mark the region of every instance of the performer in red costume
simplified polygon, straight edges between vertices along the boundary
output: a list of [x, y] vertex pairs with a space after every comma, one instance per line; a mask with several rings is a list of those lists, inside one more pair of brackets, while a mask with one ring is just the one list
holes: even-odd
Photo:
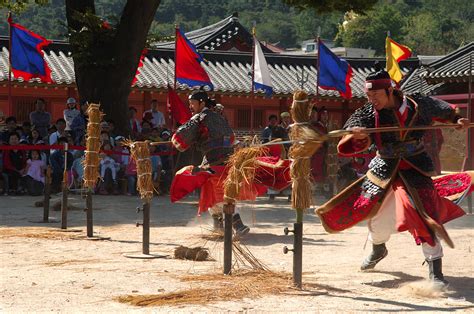
[[378, 155], [371, 161], [367, 175], [361, 178], [316, 210], [326, 230], [330, 232], [337, 232], [348, 228], [365, 219], [369, 219], [369, 238], [373, 245], [373, 250], [361, 265], [361, 270], [373, 269], [377, 263], [387, 256], [388, 252], [385, 244], [393, 233], [407, 231], [413, 235], [417, 244], [422, 246], [422, 250], [429, 267], [429, 278], [439, 283], [446, 284], [442, 271], [442, 262], [443, 252], [440, 239], [444, 240], [449, 246], [454, 246], [443, 224], [464, 214], [463, 210], [452, 201], [459, 202], [471, 189], [472, 176], [468, 173], [461, 173], [432, 180], [430, 176], [435, 174], [433, 163], [426, 152], [422, 142], [423, 130], [366, 134], [363, 129], [390, 126], [406, 127], [431, 125], [434, 121], [459, 124], [459, 128], [465, 128], [470, 121], [458, 115], [456, 108], [443, 101], [434, 98], [421, 96], [407, 97], [397, 90], [386, 71], [379, 70], [368, 75], [365, 83], [366, 91], [369, 102], [354, 112], [343, 128], [352, 130], [352, 134], [344, 136], [338, 144], [338, 150], [341, 155], [348, 156], [362, 152], [375, 142]]
[[[204, 158], [200, 167], [187, 166], [177, 172], [172, 184], [170, 194], [172, 202], [176, 202], [197, 188], [201, 189], [199, 205], [199, 213], [210, 210], [214, 223], [214, 229], [223, 229], [222, 207], [223, 199], [223, 183], [227, 174], [226, 161], [233, 152], [234, 134], [227, 121], [222, 115], [212, 110], [215, 104], [214, 100], [210, 99], [204, 90], [196, 90], [189, 97], [190, 108], [193, 114], [192, 118], [187, 122], [179, 127], [172, 138], [172, 143], [178, 150], [184, 151], [194, 144], [203, 153]], [[280, 189], [284, 189], [290, 184], [289, 169], [289, 161], [284, 161], [276, 157], [264, 157], [259, 160], [260, 168], [257, 172], [258, 184], [256, 181], [251, 191], [244, 191], [240, 199], [252, 199], [266, 192], [266, 185]], [[234, 230], [239, 237], [249, 232], [249, 227], [243, 224], [240, 214], [236, 213], [233, 218]]]

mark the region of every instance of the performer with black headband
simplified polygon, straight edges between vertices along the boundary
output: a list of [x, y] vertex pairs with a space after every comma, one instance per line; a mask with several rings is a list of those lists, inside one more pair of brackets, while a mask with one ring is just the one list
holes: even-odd
[[[429, 278], [439, 283], [446, 284], [442, 271], [443, 250], [439, 239], [443, 239], [449, 246], [454, 246], [443, 226], [446, 222], [464, 215], [464, 211], [445, 196], [457, 195], [457, 201], [466, 195], [471, 187], [472, 178], [466, 172], [453, 176], [453, 180], [458, 180], [460, 184], [455, 187], [439, 186], [437, 180], [433, 181], [430, 176], [435, 175], [433, 163], [423, 147], [423, 130], [366, 134], [363, 129], [389, 126], [406, 127], [431, 125], [434, 121], [459, 124], [459, 129], [466, 128], [469, 121], [459, 115], [456, 108], [441, 100], [420, 96], [407, 97], [398, 89], [386, 71], [379, 70], [368, 75], [365, 84], [368, 103], [354, 112], [343, 128], [352, 130], [352, 134], [344, 136], [338, 144], [338, 153], [344, 156], [350, 156], [365, 151], [373, 142], [377, 147], [377, 155], [371, 162], [366, 176], [361, 178], [316, 210], [326, 230], [330, 232], [337, 232], [348, 228], [365, 219], [369, 219], [369, 239], [373, 245], [373, 250], [361, 265], [361, 270], [373, 269], [377, 263], [387, 256], [388, 252], [385, 244], [393, 233], [407, 231], [413, 235], [417, 244], [422, 246], [422, 250], [429, 267]], [[444, 188], [443, 193], [439, 191]]]
[[[189, 107], [193, 114], [190, 120], [178, 128], [172, 138], [173, 145], [180, 151], [185, 151], [193, 144], [197, 145], [197, 149], [201, 151], [204, 157], [200, 166], [193, 169], [193, 173], [204, 171], [214, 173], [216, 169], [223, 169], [228, 157], [233, 153], [234, 133], [227, 121], [221, 114], [215, 112], [213, 108], [216, 104], [215, 100], [209, 98], [208, 94], [203, 89], [192, 91], [189, 97]], [[222, 203], [209, 208], [214, 221], [214, 229], [223, 229], [222, 207]], [[237, 212], [233, 218], [234, 228], [237, 234], [241, 236], [249, 232], [250, 228], [243, 224], [239, 214]], [[201, 195], [201, 198], [206, 197], [215, 197], [212, 195]]]

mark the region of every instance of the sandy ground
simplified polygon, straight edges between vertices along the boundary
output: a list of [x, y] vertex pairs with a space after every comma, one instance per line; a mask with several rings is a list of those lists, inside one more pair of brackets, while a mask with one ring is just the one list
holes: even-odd
[[[416, 246], [408, 233], [394, 235], [388, 244], [389, 254], [373, 272], [359, 272], [359, 265], [369, 250], [370, 245], [363, 249], [368, 230], [362, 225], [340, 234], [326, 234], [314, 213], [305, 215], [303, 280], [306, 284], [306, 291], [269, 295], [249, 295], [241, 300], [211, 302], [207, 304], [188, 304], [176, 306], [140, 307], [117, 302], [115, 298], [125, 295], [161, 294], [197, 287], [201, 284], [180, 281], [180, 277], [187, 274], [222, 273], [222, 243], [204, 240], [201, 236], [207, 233], [211, 222], [209, 216], [196, 217], [196, 199], [190, 198], [179, 204], [171, 204], [166, 197], [154, 198], [152, 206], [151, 253], [168, 254], [168, 258], [144, 260], [125, 258], [124, 253], [141, 251], [142, 228], [135, 227], [135, 222], [141, 218], [134, 209], [141, 203], [136, 197], [116, 196], [94, 196], [94, 204], [98, 207], [94, 212], [96, 235], [111, 238], [107, 241], [93, 241], [85, 239], [85, 213], [78, 210], [69, 212], [68, 229], [80, 232], [59, 232], [60, 223], [40, 224], [29, 222], [42, 218], [42, 208], [33, 208], [35, 197], [13, 197], [1, 196], [0, 201], [1, 224], [0, 241], [0, 312], [12, 313], [27, 312], [176, 312], [203, 311], [208, 312], [237, 311], [264, 312], [373, 312], [442, 312], [449, 311], [474, 312], [473, 239], [474, 215], [468, 215], [448, 224], [447, 228], [456, 245], [455, 250], [445, 247], [444, 272], [450, 283], [450, 292], [435, 296], [423, 296], [412, 291], [428, 276], [427, 265], [422, 266], [423, 258], [420, 247]], [[295, 216], [285, 198], [277, 198], [272, 204], [264, 197], [254, 203], [242, 205], [241, 210], [244, 219], [252, 228], [251, 233], [242, 241], [260, 261], [266, 264], [271, 270], [292, 273], [292, 254], [282, 254], [282, 246], [292, 244], [292, 237], [283, 235], [283, 228], [290, 225]], [[179, 245], [191, 246], [206, 245], [213, 260], [204, 262], [185, 261], [172, 259], [173, 249]], [[79, 196], [72, 196], [73, 205], [84, 206]], [[52, 212], [51, 216], [61, 217], [59, 212]]]

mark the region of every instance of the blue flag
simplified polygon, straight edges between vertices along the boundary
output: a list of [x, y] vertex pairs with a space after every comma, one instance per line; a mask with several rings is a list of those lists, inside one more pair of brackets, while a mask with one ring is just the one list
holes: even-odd
[[346, 60], [338, 58], [336, 55], [319, 40], [318, 45], [318, 64], [319, 62], [318, 71], [318, 84], [320, 88], [328, 90], [337, 90], [343, 98], [350, 99], [352, 96], [352, 91], [350, 86], [350, 82], [352, 78], [352, 68]]
[[9, 17], [8, 22], [10, 26], [11, 40], [11, 47], [10, 56], [12, 72], [16, 78], [21, 77], [26, 81], [27, 81], [33, 78], [40, 78], [43, 83], [51, 83], [52, 81], [50, 68], [44, 58], [42, 48], [52, 43], [39, 35], [32, 32], [20, 25], [13, 23], [11, 17]]

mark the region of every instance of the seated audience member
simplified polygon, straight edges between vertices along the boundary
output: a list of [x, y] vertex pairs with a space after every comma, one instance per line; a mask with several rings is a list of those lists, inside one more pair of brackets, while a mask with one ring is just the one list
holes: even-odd
[[152, 155], [157, 151], [156, 146], [150, 146], [150, 154], [151, 154], [150, 158], [152, 166], [152, 174], [153, 184], [156, 191], [159, 191], [159, 186], [161, 175], [162, 167], [162, 163], [161, 159], [159, 155]]
[[111, 157], [107, 155], [104, 151], [112, 151], [112, 147], [110, 143], [106, 143], [101, 147], [100, 160], [100, 174], [102, 181], [99, 186], [99, 194], [104, 195], [108, 194], [107, 188], [111, 185], [113, 186], [113, 190], [114, 194], [119, 194], [118, 187], [117, 178], [117, 174], [120, 169], [120, 165]]
[[44, 190], [46, 164], [41, 160], [41, 156], [40, 151], [36, 150], [32, 150], [30, 153], [30, 157], [27, 161], [25, 172], [25, 176], [23, 178], [25, 185], [29, 195], [36, 196], [42, 195]]
[[0, 140], [5, 143], [8, 143], [9, 141], [10, 135], [12, 132], [16, 132], [17, 125], [17, 121], [15, 117], [13, 116], [9, 116], [11, 117], [7, 117], [5, 121], [6, 123], [6, 129], [3, 130], [0, 136]]
[[[3, 153], [3, 171], [7, 176], [8, 184], [5, 189], [11, 196], [16, 194], [21, 195], [24, 191], [21, 185], [20, 181], [21, 177], [24, 173], [26, 166], [27, 157], [24, 150], [12, 149], [13, 150], [8, 150]], [[15, 132], [11, 132], [8, 143], [13, 146], [19, 145], [19, 135]]]
[[[51, 189], [54, 194], [62, 190], [61, 184], [63, 180], [63, 176], [65, 163], [64, 156], [65, 155], [63, 150], [55, 150], [50, 156], [50, 162], [52, 170], [52, 178]], [[66, 172], [70, 172], [72, 167], [73, 159], [73, 155], [68, 150], [67, 155], [67, 159]], [[67, 137], [61, 137], [57, 140], [59, 145], [63, 145], [67, 143]]]

